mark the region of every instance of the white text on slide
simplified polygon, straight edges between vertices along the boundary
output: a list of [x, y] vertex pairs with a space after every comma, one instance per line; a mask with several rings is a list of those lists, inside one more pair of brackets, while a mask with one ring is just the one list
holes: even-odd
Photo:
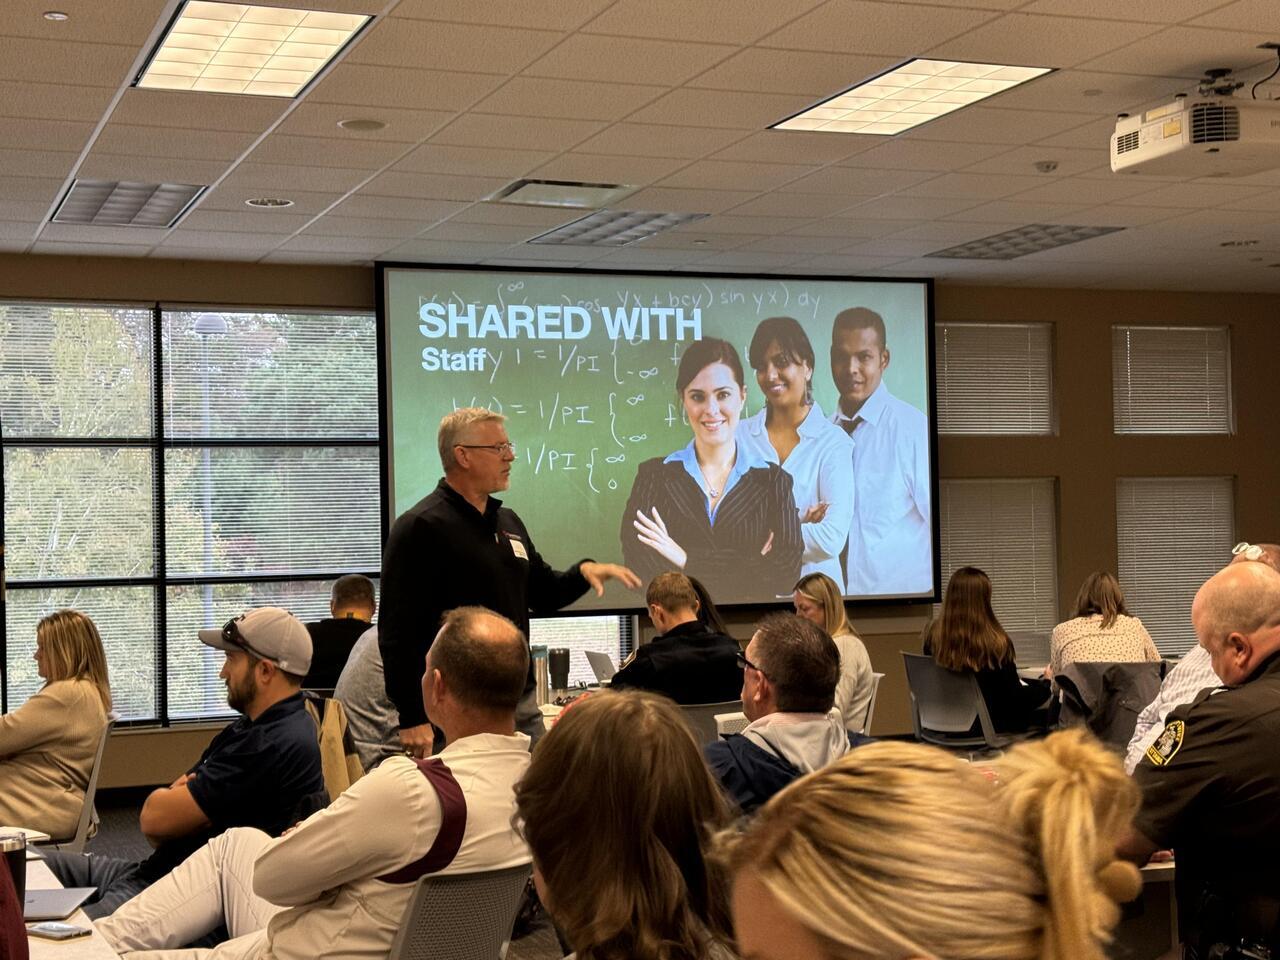
[[[432, 301], [422, 303], [419, 308], [419, 333], [429, 339], [483, 339], [489, 337], [512, 339], [522, 337], [532, 340], [581, 340], [591, 335], [593, 321], [591, 312], [579, 305], [475, 304], [440, 303]], [[633, 306], [629, 309], [601, 307], [605, 328], [610, 339], [643, 340], [701, 340], [702, 321], [701, 308]]]

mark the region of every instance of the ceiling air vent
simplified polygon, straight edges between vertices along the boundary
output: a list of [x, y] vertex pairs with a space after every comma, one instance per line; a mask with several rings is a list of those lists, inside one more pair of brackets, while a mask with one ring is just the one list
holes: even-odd
[[707, 217], [706, 213], [668, 213], [633, 211], [600, 210], [526, 241], [535, 244], [552, 244], [610, 246], [622, 246], [646, 239], [666, 230]]
[[1067, 245], [1122, 230], [1121, 227], [1056, 225], [1051, 224], [1030, 224], [925, 255], [930, 258], [994, 260], [1009, 260], [1030, 254]]
[[52, 216], [52, 222], [87, 225], [162, 228], [172, 227], [208, 187], [204, 185], [143, 183], [137, 182], [76, 179]]
[[1191, 127], [1191, 142], [1195, 144], [1238, 141], [1240, 137], [1240, 126], [1239, 107], [1230, 104], [1208, 103], [1198, 103], [1192, 106]]

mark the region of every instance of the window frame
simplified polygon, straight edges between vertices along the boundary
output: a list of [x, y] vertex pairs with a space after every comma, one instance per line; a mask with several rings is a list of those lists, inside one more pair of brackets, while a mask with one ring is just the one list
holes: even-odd
[[[16, 437], [10, 440], [0, 432], [0, 545], [5, 541], [5, 488], [4, 452], [10, 448], [148, 449], [152, 456], [152, 575], [137, 577], [89, 577], [0, 580], [0, 664], [9, 662], [7, 593], [86, 588], [150, 587], [154, 595], [155, 712], [152, 717], [121, 720], [118, 727], [173, 727], [223, 721], [221, 716], [171, 718], [170, 714], [168, 674], [168, 589], [175, 586], [324, 582], [348, 573], [360, 573], [377, 581], [381, 571], [349, 568], [298, 573], [282, 572], [267, 574], [168, 574], [167, 561], [165, 454], [171, 449], [334, 448], [370, 447], [383, 456], [381, 436], [361, 437], [269, 438], [260, 436], [231, 438], [166, 437], [165, 423], [163, 326], [165, 312], [284, 313], [296, 315], [368, 315], [375, 344], [375, 364], [382, 363], [381, 334], [374, 311], [346, 308], [188, 304], [154, 301], [77, 301], [5, 297], [0, 304], [35, 304], [43, 307], [80, 309], [93, 308], [147, 310], [151, 315], [151, 364], [152, 410], [151, 435], [139, 437]], [[8, 670], [0, 671], [0, 713], [10, 710]], [[380, 484], [378, 514], [385, 515]], [[0, 578], [4, 577], [3, 556], [0, 552]]]

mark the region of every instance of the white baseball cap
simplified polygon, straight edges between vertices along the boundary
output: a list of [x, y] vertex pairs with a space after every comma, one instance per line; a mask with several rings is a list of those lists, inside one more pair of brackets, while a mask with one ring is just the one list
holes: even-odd
[[301, 621], [283, 609], [272, 607], [264, 607], [250, 610], [219, 628], [198, 630], [199, 639], [206, 645], [227, 651], [244, 651], [260, 659], [268, 660], [287, 673], [304, 676], [309, 672], [312, 659], [312, 643], [309, 632]]

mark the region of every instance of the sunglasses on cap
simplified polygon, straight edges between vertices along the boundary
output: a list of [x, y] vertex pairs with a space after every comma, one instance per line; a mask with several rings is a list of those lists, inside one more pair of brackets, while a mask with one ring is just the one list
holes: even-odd
[[243, 637], [237, 625], [238, 621], [243, 620], [246, 614], [241, 614], [240, 616], [233, 618], [226, 623], [222, 629], [221, 636], [224, 642], [229, 643], [240, 648], [257, 659], [267, 661], [278, 666], [276, 658], [265, 654], [256, 649]]

